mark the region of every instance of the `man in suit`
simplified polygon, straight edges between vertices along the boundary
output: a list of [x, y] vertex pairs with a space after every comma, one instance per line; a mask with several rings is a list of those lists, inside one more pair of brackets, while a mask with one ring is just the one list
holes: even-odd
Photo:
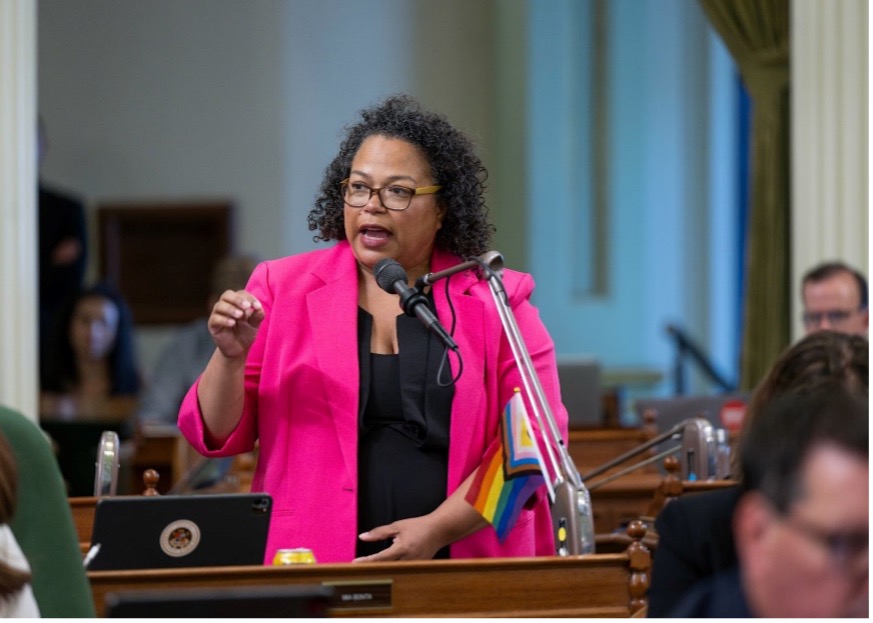
[[868, 617], [869, 515], [868, 402], [827, 381], [810, 393], [785, 395], [765, 407], [749, 429], [743, 443], [742, 457], [744, 480], [734, 515], [733, 529], [738, 565], [698, 584], [669, 615], [675, 617]]
[[867, 337], [869, 320], [868, 303], [868, 288], [866, 279], [860, 272], [840, 262], [825, 262], [811, 269], [805, 274], [802, 281], [803, 319], [805, 329], [807, 334], [824, 329], [828, 329]]
[[[50, 187], [40, 178], [38, 183], [39, 275], [39, 336], [41, 357], [45, 357], [46, 339], [50, 332], [57, 313], [64, 303], [78, 291], [82, 285], [85, 272], [87, 256], [87, 229], [83, 202], [78, 198]], [[42, 117], [38, 123], [38, 138], [37, 145], [38, 167], [42, 166], [48, 147], [47, 137]]]

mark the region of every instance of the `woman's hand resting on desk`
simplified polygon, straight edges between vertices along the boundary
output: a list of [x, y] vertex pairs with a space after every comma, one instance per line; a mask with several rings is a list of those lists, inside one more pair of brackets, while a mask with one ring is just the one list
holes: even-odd
[[393, 539], [392, 545], [378, 553], [354, 559], [353, 562], [372, 562], [394, 560], [431, 560], [440, 549], [485, 527], [488, 522], [464, 499], [475, 477], [475, 471], [434, 511], [424, 516], [400, 520], [383, 526], [379, 526], [359, 535], [360, 540], [369, 542]]
[[447, 544], [436, 538], [438, 523], [429, 515], [419, 517], [401, 520], [386, 525], [377, 527], [358, 536], [361, 540], [369, 542], [393, 539], [392, 545], [378, 553], [357, 558], [352, 562], [374, 562], [396, 560], [427, 560], [432, 559], [439, 549]]
[[246, 356], [256, 337], [258, 328], [266, 316], [260, 302], [253, 296], [245, 290], [234, 291], [226, 290], [214, 306], [208, 320], [208, 329], [219, 351], [227, 358], [234, 359]]

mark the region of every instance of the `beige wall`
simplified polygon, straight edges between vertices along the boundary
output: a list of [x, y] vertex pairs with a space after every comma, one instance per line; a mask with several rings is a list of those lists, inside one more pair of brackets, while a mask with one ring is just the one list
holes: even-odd
[[869, 277], [869, 127], [868, 40], [869, 6], [867, 0], [845, 0], [825, 2], [820, 0], [793, 0], [791, 8], [792, 43], [791, 88], [792, 127], [792, 332], [795, 338], [802, 336], [800, 290], [801, 275], [820, 261], [839, 259], [857, 267]]

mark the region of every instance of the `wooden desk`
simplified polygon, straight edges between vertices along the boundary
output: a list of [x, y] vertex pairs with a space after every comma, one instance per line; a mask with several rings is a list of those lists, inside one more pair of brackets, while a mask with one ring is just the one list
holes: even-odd
[[[655, 499], [655, 493], [662, 481], [657, 474], [631, 475], [611, 482], [591, 491], [592, 506], [596, 534], [609, 534], [646, 514]], [[73, 517], [82, 553], [88, 552], [93, 526], [95, 505], [98, 498], [94, 497], [69, 498]]]
[[628, 553], [559, 557], [416, 561], [411, 562], [324, 564], [278, 567], [263, 566], [122, 571], [96, 571], [88, 573], [98, 616], [105, 616], [105, 596], [113, 591], [259, 586], [282, 584], [332, 584], [337, 592], [330, 615], [346, 617], [626, 617], [642, 605], [650, 562], [647, 553], [639, 557]]
[[73, 497], [68, 499], [71, 509], [74, 524], [78, 538], [80, 549], [84, 555], [90, 547], [90, 543], [93, 526], [96, 501], [100, 498], [92, 497]]

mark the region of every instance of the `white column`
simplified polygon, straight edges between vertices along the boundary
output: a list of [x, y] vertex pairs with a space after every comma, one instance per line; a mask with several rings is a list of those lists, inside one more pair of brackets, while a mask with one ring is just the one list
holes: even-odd
[[822, 260], [839, 259], [868, 272], [868, 0], [791, 0], [792, 223], [792, 332], [795, 339], [802, 335], [800, 316], [800, 278], [807, 269]]
[[38, 383], [37, 370], [37, 259], [36, 160], [35, 149], [36, 127], [36, 0], [0, 0], [0, 294], [2, 321], [0, 325], [0, 403], [20, 411], [35, 421], [38, 417], [37, 408]]

